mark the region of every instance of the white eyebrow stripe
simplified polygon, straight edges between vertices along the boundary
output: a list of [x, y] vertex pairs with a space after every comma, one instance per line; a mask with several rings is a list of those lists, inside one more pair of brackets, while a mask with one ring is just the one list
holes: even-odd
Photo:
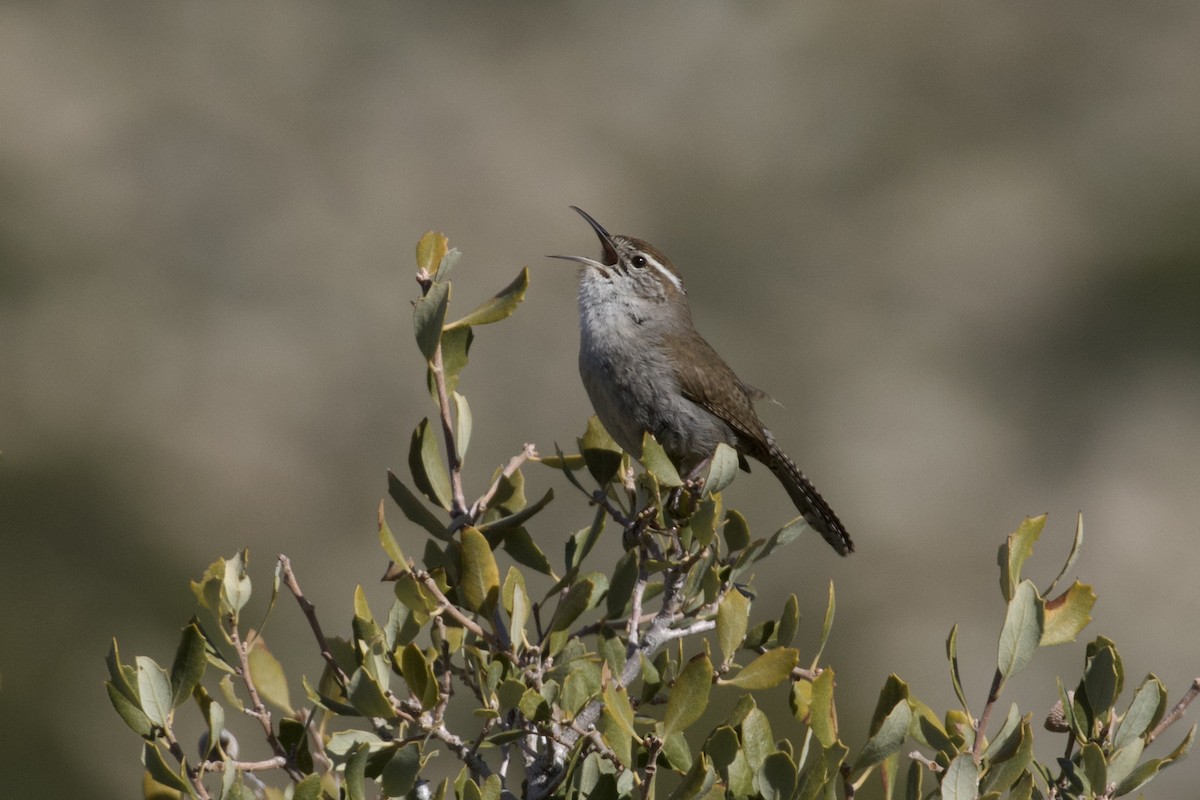
[[648, 264], [652, 266], [657, 272], [672, 283], [678, 291], [684, 292], [681, 279], [657, 261], [651, 256], [645, 253], [642, 253]]

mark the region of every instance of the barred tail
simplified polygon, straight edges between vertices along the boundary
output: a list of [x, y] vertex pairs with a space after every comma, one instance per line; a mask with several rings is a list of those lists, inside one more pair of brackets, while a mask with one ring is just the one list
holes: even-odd
[[854, 544], [849, 534], [833, 510], [824, 500], [813, 485], [790, 458], [772, 443], [769, 453], [770, 459], [766, 463], [782, 484], [808, 524], [818, 532], [840, 555], [845, 556], [854, 551]]

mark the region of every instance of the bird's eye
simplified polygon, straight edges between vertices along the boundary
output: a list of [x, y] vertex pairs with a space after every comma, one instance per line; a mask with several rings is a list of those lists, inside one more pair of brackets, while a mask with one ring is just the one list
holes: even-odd
[[647, 265], [647, 261], [645, 257], [640, 255], [635, 255], [631, 260], [632, 266], [639, 268], [643, 268]]

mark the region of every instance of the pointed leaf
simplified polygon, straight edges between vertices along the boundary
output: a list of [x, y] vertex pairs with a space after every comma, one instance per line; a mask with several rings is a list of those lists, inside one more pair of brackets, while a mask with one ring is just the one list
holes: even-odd
[[247, 656], [252, 678], [262, 699], [289, 715], [293, 713], [287, 681], [281, 664], [269, 650], [261, 637], [257, 637]]
[[443, 523], [423, 503], [412, 491], [408, 489], [390, 469], [388, 475], [388, 486], [389, 494], [409, 520], [423, 528], [435, 537], [443, 541], [449, 541], [451, 537]]
[[772, 555], [775, 551], [800, 537], [809, 527], [803, 516], [797, 516], [771, 535], [760, 552], [755, 556], [755, 561], [760, 561]]
[[829, 588], [827, 608], [823, 623], [821, 635], [816, 653], [810, 668], [816, 670], [825, 646], [827, 644], [832, 627], [836, 608], [834, 586], [832, 581], [830, 581]]
[[475, 528], [468, 526], [462, 529], [462, 579], [460, 587], [463, 591], [466, 604], [471, 610], [487, 614], [495, 607], [500, 587], [499, 571], [495, 558], [486, 538]]
[[1167, 698], [1166, 688], [1158, 678], [1150, 674], [1138, 688], [1120, 724], [1113, 741], [1114, 750], [1120, 750], [1147, 733], [1161, 718], [1166, 708]]
[[246, 566], [248, 559], [248, 550], [243, 549], [234, 558], [226, 560], [222, 586], [222, 600], [234, 613], [239, 612], [249, 600], [251, 593], [251, 582], [246, 572]]
[[436, 352], [441, 339], [443, 326], [451, 292], [451, 283], [433, 282], [426, 293], [416, 301], [413, 315], [414, 331], [418, 348], [427, 361], [433, 361]]
[[524, 267], [515, 279], [492, 298], [479, 306], [463, 317], [446, 326], [447, 331], [461, 327], [488, 324], [503, 320], [512, 314], [523, 299], [529, 284], [529, 274], [528, 267]]
[[[447, 391], [452, 393], [456, 390], [459, 380], [460, 374], [469, 362], [469, 350], [474, 338], [473, 330], [468, 326], [444, 332], [441, 338], [443, 375], [444, 381]], [[432, 370], [428, 370], [427, 381], [431, 396], [436, 400], [437, 396], [436, 387]]]
[[776, 631], [776, 640], [778, 645], [786, 647], [792, 643], [798, 628], [800, 617], [797, 596], [792, 592], [787, 600]]
[[431, 427], [428, 418], [424, 418], [413, 431], [410, 442], [408, 461], [415, 485], [429, 500], [447, 510], [451, 508], [451, 488], [448, 474], [439, 452], [437, 436]]
[[522, 583], [514, 585], [510, 629], [510, 635], [513, 643], [519, 646], [524, 642], [526, 626], [531, 609], [531, 602]]
[[447, 237], [440, 232], [428, 231], [420, 238], [416, 247], [416, 259], [418, 270], [427, 273], [430, 277], [434, 276], [442, 260], [446, 255], [448, 242]]
[[624, 615], [625, 610], [629, 603], [640, 573], [639, 552], [638, 548], [633, 548], [626, 552], [618, 561], [611, 579], [606, 599], [606, 617], [610, 619], [617, 619]]
[[647, 432], [643, 436], [641, 461], [647, 472], [654, 476], [662, 486], [674, 488], [682, 485], [682, 481], [675, 466], [653, 435]]
[[503, 548], [515, 561], [540, 573], [549, 576], [553, 579], [557, 579], [549, 560], [533, 540], [525, 528], [520, 526], [504, 531]]
[[1118, 692], [1118, 670], [1114, 650], [1110, 647], [1101, 647], [1092, 658], [1088, 660], [1085, 672], [1083, 685], [1088, 707], [1097, 719], [1104, 718], [1116, 699]]
[[467, 452], [473, 426], [470, 408], [466, 398], [454, 390], [452, 394], [455, 408], [455, 434], [456, 452], [460, 462], [464, 460]]
[[151, 777], [156, 781], [175, 790], [191, 796], [193, 791], [191, 785], [173, 768], [166, 762], [160, 749], [154, 743], [146, 742], [143, 749], [143, 762]]
[[743, 549], [750, 545], [751, 539], [749, 527], [743, 515], [735, 510], [731, 509], [727, 512], [723, 535], [730, 553]]
[[169, 724], [172, 708], [172, 691], [167, 672], [151, 658], [144, 656], [138, 656], [135, 661], [136, 665], [138, 694], [142, 709], [152, 724], [165, 729]]
[[835, 675], [833, 669], [824, 669], [812, 683], [812, 701], [809, 717], [809, 725], [821, 746], [827, 750], [834, 747], [838, 740], [838, 725], [833, 699], [834, 679]]
[[1075, 533], [1071, 548], [1067, 558], [1060, 572], [1042, 594], [1043, 597], [1048, 596], [1075, 563], [1082, 545], [1083, 533], [1083, 525], [1082, 514], [1080, 511], [1077, 517], [1077, 524]]
[[797, 769], [790, 756], [784, 752], [775, 752], [765, 758], [758, 772], [758, 781], [759, 793], [764, 800], [790, 800], [795, 789], [797, 780]]
[[401, 651], [400, 662], [401, 673], [409, 688], [411, 695], [426, 709], [431, 708], [436, 704], [438, 697], [438, 685], [430, 664], [422, 650], [414, 644], [410, 643]]
[[723, 685], [731, 685], [748, 690], [758, 690], [771, 688], [780, 684], [789, 679], [792, 671], [798, 662], [799, 652], [793, 648], [776, 648], [757, 657], [731, 679], [724, 679], [719, 682]]
[[853, 767], [857, 769], [877, 764], [899, 751], [907, 736], [912, 714], [908, 699], [908, 688], [896, 675], [890, 675], [880, 694], [870, 728], [870, 735]]
[[728, 590], [718, 606], [716, 625], [717, 637], [722, 656], [722, 667], [730, 664], [736, 652], [740, 647], [746, 634], [750, 609], [750, 601], [735, 587]]
[[130, 729], [143, 738], [149, 738], [153, 732], [153, 726], [145, 713], [135, 701], [124, 693], [111, 681], [106, 681], [105, 685], [110, 701], [117, 712]]
[[952, 628], [946, 643], [947, 656], [949, 661], [953, 688], [963, 710], [969, 714], [969, 708], [962, 685], [957, 655], [957, 637], [958, 627], [956, 623]]
[[979, 773], [979, 768], [975, 763], [970, 753], [962, 753], [949, 764], [942, 778], [940, 796], [944, 800], [974, 800], [978, 799]]
[[204, 673], [207, 662], [206, 643], [203, 635], [197, 625], [191, 623], [184, 630], [173, 662], [170, 681], [172, 688], [172, 707], [176, 708], [183, 704], [191, 695]]
[[1097, 598], [1091, 586], [1076, 581], [1062, 594], [1055, 598], [1045, 601], [1045, 621], [1040, 646], [1049, 646], [1074, 641], [1079, 633], [1091, 620], [1090, 612]]
[[1005, 621], [999, 638], [998, 667], [1005, 680], [1025, 667], [1032, 658], [1041, 640], [1044, 622], [1043, 603], [1031, 581], [1025, 580], [1018, 585], [1008, 606]]
[[669, 692], [663, 727], [663, 737], [682, 731], [698, 720], [707, 706], [712, 684], [713, 667], [707, 655], [702, 654], [692, 658], [684, 667]]
[[720, 492], [733, 482], [739, 468], [738, 454], [733, 448], [722, 442], [717, 445], [709, 464], [704, 484], [704, 492], [711, 495]]
[[377, 513], [379, 537], [381, 546], [397, 570], [408, 570], [408, 564], [396, 540], [385, 519], [385, 502], [381, 499]]
[[1001, 570], [1001, 589], [1006, 602], [1011, 602], [1014, 596], [1020, 580], [1021, 569], [1025, 560], [1031, 555], [1033, 546], [1040, 536], [1046, 521], [1046, 515], [1024, 519], [1018, 529], [1007, 537], [1005, 544], [1001, 546], [998, 559]]

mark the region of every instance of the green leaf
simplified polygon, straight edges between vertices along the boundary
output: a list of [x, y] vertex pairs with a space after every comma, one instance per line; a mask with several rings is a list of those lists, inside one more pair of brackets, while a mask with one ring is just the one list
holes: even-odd
[[1031, 581], [1025, 580], [1018, 585], [1008, 606], [1005, 621], [999, 638], [998, 667], [1003, 678], [1007, 679], [1025, 667], [1033, 657], [1041, 639], [1044, 622], [1043, 603]]
[[488, 324], [503, 320], [512, 314], [523, 299], [529, 284], [529, 274], [528, 267], [524, 267], [515, 279], [492, 298], [479, 306], [463, 317], [446, 326], [447, 331], [461, 327]]
[[812, 681], [812, 702], [809, 715], [809, 725], [821, 746], [825, 749], [833, 748], [838, 741], [838, 725], [833, 700], [834, 678], [836, 673], [831, 669], [825, 669]]
[[721, 685], [730, 685], [749, 690], [759, 690], [771, 688], [788, 680], [799, 659], [799, 651], [793, 648], [776, 648], [760, 655], [752, 661], [735, 676], [721, 681]]
[[768, 755], [776, 750], [774, 739], [766, 714], [760, 709], [756, 707], [750, 709], [745, 716], [740, 725], [742, 748], [751, 769], [757, 772]]
[[946, 646], [947, 656], [949, 661], [953, 688], [963, 710], [969, 714], [969, 708], [962, 685], [957, 655], [957, 637], [958, 627], [956, 623], [952, 628], [947, 640]]
[[1088, 660], [1085, 670], [1083, 685], [1088, 705], [1096, 719], [1103, 719], [1114, 703], [1118, 693], [1118, 671], [1115, 652], [1112, 648], [1106, 646], [1098, 649], [1093, 657]]
[[999, 551], [998, 561], [1001, 568], [1001, 589], [1006, 602], [1011, 603], [1017, 589], [1023, 564], [1032, 552], [1033, 545], [1038, 539], [1046, 523], [1046, 515], [1025, 519], [1014, 533], [1009, 535]]
[[701, 501], [697, 509], [688, 521], [687, 528], [691, 530], [696, 540], [701, 547], [708, 547], [714, 537], [723, 512], [723, 504], [720, 496], [714, 497], [710, 496]]
[[172, 690], [172, 707], [176, 708], [183, 704], [190, 696], [203, 675], [207, 664], [206, 641], [197, 625], [191, 624], [184, 628], [173, 662], [170, 679]]
[[607, 576], [597, 573], [590, 573], [587, 577], [581, 578], [572, 585], [557, 607], [550, 626], [550, 631], [564, 631], [581, 615], [593, 607], [598, 601], [603, 591], [607, 589]]
[[443, 326], [452, 288], [449, 283], [434, 282], [430, 286], [426, 294], [418, 299], [414, 306], [413, 318], [415, 338], [420, 351], [427, 361], [432, 362], [441, 339]]
[[455, 435], [456, 453], [460, 462], [465, 459], [472, 431], [472, 415], [466, 397], [453, 390], [452, 395], [455, 408]]
[[143, 711], [152, 724], [165, 729], [169, 725], [172, 709], [172, 691], [167, 672], [151, 658], [139, 655], [135, 660], [136, 668], [138, 693]]
[[534, 541], [526, 529], [520, 526], [504, 531], [503, 548], [516, 562], [557, 580], [550, 561]]
[[150, 742], [145, 742], [143, 749], [143, 762], [151, 777], [156, 781], [175, 790], [192, 796], [193, 790], [189, 782], [165, 761], [161, 751], [156, 745]]
[[437, 539], [444, 541], [449, 541], [451, 537], [443, 523], [424, 505], [420, 499], [407, 488], [393, 472], [388, 470], [388, 486], [389, 494], [409, 520], [423, 528]]
[[423, 651], [414, 644], [410, 643], [403, 648], [400, 657], [400, 670], [412, 696], [426, 709], [431, 708], [437, 703], [439, 688], [430, 663]]
[[408, 461], [415, 486], [432, 502], [447, 510], [451, 508], [452, 495], [448, 473], [439, 453], [437, 435], [430, 425], [428, 418], [424, 418], [413, 431], [410, 442]]
[[[715, 777], [706, 757], [702, 754], [694, 760], [691, 767], [668, 798], [668, 800], [696, 800], [707, 797], [713, 788]], [[653, 800], [653, 785], [646, 794], [647, 800]], [[591, 800], [590, 794], [587, 800]]]
[[1124, 746], [1115, 750], [1109, 759], [1106, 769], [1106, 780], [1111, 784], [1120, 785], [1132, 772], [1136, 767], [1143, 753], [1144, 747], [1143, 738], [1135, 737]]
[[805, 721], [809, 714], [812, 702], [812, 683], [806, 680], [798, 680], [793, 682], [789, 697], [789, 705], [794, 717], [801, 722]]
[[143, 738], [149, 738], [153, 732], [152, 724], [135, 700], [124, 693], [111, 681], [106, 681], [105, 685], [111, 703], [116, 711], [129, 728]]
[[877, 764], [899, 751], [907, 735], [912, 716], [912, 712], [908, 700], [908, 688], [894, 673], [888, 679], [881, 691], [871, 723], [869, 737], [853, 767], [857, 769]]
[[417, 744], [413, 743], [397, 749], [384, 767], [380, 776], [380, 780], [384, 795], [388, 797], [400, 797], [408, 793], [413, 788], [421, 767], [420, 754], [420, 749]]
[[647, 432], [643, 434], [641, 461], [647, 472], [654, 476], [662, 486], [672, 488], [682, 486], [682, 481], [675, 466], [653, 435]]
[[796, 788], [797, 776], [796, 766], [789, 755], [784, 752], [774, 752], [763, 761], [758, 771], [758, 781], [759, 793], [764, 800], [789, 800]]
[[729, 552], [735, 552], [747, 547], [751, 541], [749, 527], [743, 515], [732, 509], [727, 512], [723, 535]]
[[669, 693], [663, 725], [663, 737], [685, 730], [699, 718], [707, 706], [712, 684], [713, 667], [707, 655], [701, 654], [692, 658], [684, 667], [677, 678]]
[[510, 635], [513, 642], [519, 646], [524, 643], [527, 623], [531, 608], [531, 603], [522, 582], [514, 587], [511, 616]]
[[1166, 688], [1156, 676], [1149, 674], [1138, 689], [1121, 721], [1113, 741], [1113, 750], [1120, 750], [1143, 736], [1156, 725], [1165, 711], [1167, 700]]
[[778, 645], [786, 647], [791, 644], [798, 630], [800, 616], [797, 596], [792, 592], [786, 602], [778, 625], [776, 629], [776, 640]]
[[313, 773], [307, 776], [296, 785], [293, 792], [292, 800], [321, 800], [322, 792], [320, 780], [320, 774]]
[[787, 523], [769, 537], [763, 548], [755, 557], [755, 561], [760, 561], [770, 556], [778, 549], [797, 539], [809, 527], [802, 515], [797, 517]]
[[942, 777], [940, 797], [944, 800], [974, 800], [978, 797], [979, 775], [979, 768], [973, 760], [970, 752], [961, 754], [951, 761]]
[[711, 495], [723, 491], [734, 479], [739, 468], [739, 462], [737, 452], [730, 446], [722, 442], [717, 445], [709, 464], [704, 484], [704, 492]]
[[1091, 586], [1076, 582], [1058, 597], [1044, 601], [1044, 628], [1040, 642], [1040, 646], [1049, 646], [1074, 641], [1078, 635], [1091, 620], [1090, 612], [1097, 598]]
[[[444, 381], [447, 391], [453, 393], [457, 388], [460, 374], [469, 362], [469, 350], [474, 338], [473, 330], [469, 327], [463, 327], [444, 332], [441, 339], [443, 370]], [[436, 401], [437, 397], [436, 386], [432, 370], [428, 370], [427, 381], [430, 392]]]
[[827, 643], [831, 632], [836, 607], [834, 587], [833, 582], [830, 580], [829, 588], [827, 608], [823, 623], [818, 647], [810, 668], [815, 670], [819, 663], [820, 658]]
[[1095, 793], [1102, 793], [1108, 784], [1107, 777], [1107, 769], [1104, 754], [1100, 747], [1094, 742], [1087, 742], [1082, 746], [1080, 754], [1080, 768], [1089, 786], [1094, 787]]
[[482, 532], [487, 533], [506, 530], [519, 527], [526, 521], [538, 513], [552, 501], [554, 496], [553, 489], [548, 489], [544, 496], [535, 503], [527, 506], [512, 514], [479, 525], [478, 529]]
[[1004, 792], [1009, 790], [1026, 772], [1033, 759], [1034, 738], [1030, 723], [1031, 715], [1025, 715], [1006, 737], [997, 739], [998, 746], [994, 750], [990, 744], [988, 750], [993, 752], [988, 758], [988, 768], [983, 780], [983, 790]]
[[604, 707], [603, 711], [611, 720], [615, 724], [630, 737], [640, 741], [634, 727], [634, 713], [625, 687], [615, 686], [613, 681], [609, 680], [603, 690]]
[[716, 625], [717, 637], [722, 656], [722, 667], [729, 665], [744, 639], [748, 625], [750, 602], [737, 588], [732, 587], [718, 605]]
[[626, 552], [618, 561], [611, 579], [606, 599], [606, 617], [610, 619], [617, 619], [623, 616], [631, 598], [640, 573], [639, 550], [634, 548]]
[[381, 498], [377, 514], [379, 537], [381, 546], [397, 570], [408, 570], [407, 561], [401, 550], [395, 537], [385, 519], [385, 503]]
[[475, 528], [468, 526], [461, 530], [462, 546], [462, 580], [460, 585], [468, 608], [486, 615], [494, 608], [499, 595], [500, 583], [498, 567], [493, 553], [486, 538]]
[[621, 448], [604, 428], [598, 417], [594, 415], [589, 418], [584, 435], [578, 441], [581, 453], [593, 478], [600, 486], [604, 486], [612, 480], [621, 464], [622, 454]]
[[239, 612], [249, 600], [251, 593], [251, 582], [245, 570], [248, 559], [248, 550], [243, 549], [234, 558], [226, 560], [222, 588], [222, 601], [235, 613]]
[[431, 278], [435, 275], [441, 262], [446, 255], [447, 251], [448, 239], [442, 232], [427, 231], [420, 239], [416, 247], [416, 259], [418, 270], [427, 273]]
[[1065, 562], [1060, 572], [1042, 594], [1042, 596], [1047, 596], [1052, 592], [1059, 582], [1067, 573], [1073, 565], [1077, 558], [1082, 545], [1083, 533], [1083, 526], [1082, 513], [1080, 512], [1077, 517], [1077, 525], [1071, 549]]
[[369, 746], [365, 744], [358, 744], [351, 751], [344, 767], [344, 775], [346, 795], [346, 800], [366, 800], [365, 787], [365, 772], [370, 751]]
[[394, 718], [396, 713], [388, 699], [378, 677], [365, 668], [357, 668], [351, 676], [347, 691], [351, 705], [362, 715], [370, 717]]
[[286, 677], [281, 664], [268, 649], [261, 636], [256, 639], [247, 656], [252, 678], [262, 699], [289, 715], [293, 713]]

